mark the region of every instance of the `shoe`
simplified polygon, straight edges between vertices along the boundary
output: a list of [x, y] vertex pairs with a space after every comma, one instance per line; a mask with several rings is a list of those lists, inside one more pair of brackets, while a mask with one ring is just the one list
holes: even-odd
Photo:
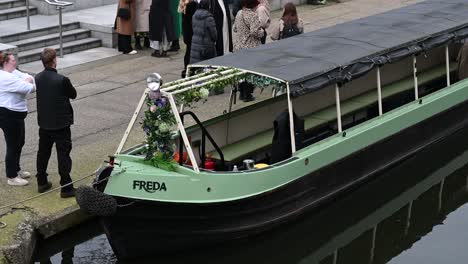
[[141, 45], [141, 37], [137, 36], [136, 32], [135, 35], [135, 49], [140, 50], [142, 50], [143, 49]]
[[10, 178], [7, 180], [7, 184], [13, 186], [24, 186], [29, 184], [29, 182], [28, 181], [21, 178], [21, 177], [18, 176], [14, 178]]
[[51, 189], [52, 187], [52, 183], [50, 182], [45, 183], [47, 184], [42, 185], [38, 185], [38, 191], [39, 193], [43, 193]]
[[245, 95], [244, 99], [241, 100], [244, 102], [254, 101], [255, 99], [254, 95], [253, 97], [252, 94], [248, 94], [246, 95]]
[[152, 54], [151, 55], [151, 56], [156, 57], [160, 57], [160, 51], [158, 50], [154, 50]]
[[75, 197], [75, 193], [76, 189], [74, 188], [70, 189], [72, 190], [66, 191], [61, 191], [60, 196], [62, 198], [68, 198]]
[[31, 174], [30, 172], [24, 171], [19, 171], [17, 174], [18, 176], [24, 179], [29, 178], [30, 178]]
[[167, 57], [167, 53], [166, 51], [162, 51], [161, 53], [158, 51], [156, 51], [152, 53], [151, 56], [159, 58], [163, 57]]
[[148, 37], [144, 37], [144, 47], [148, 48], [152, 47], [150, 45], [150, 41]]
[[133, 55], [139, 53], [135, 50], [133, 50], [128, 53], [129, 55]]
[[176, 41], [173, 41], [169, 50], [167, 51], [174, 52], [179, 51], [180, 49], [180, 47], [179, 40], [174, 40]]

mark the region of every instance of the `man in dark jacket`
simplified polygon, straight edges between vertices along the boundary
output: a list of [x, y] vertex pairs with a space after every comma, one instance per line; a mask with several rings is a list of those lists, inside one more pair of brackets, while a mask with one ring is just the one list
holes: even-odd
[[198, 9], [193, 16], [192, 20], [193, 32], [191, 48], [190, 57], [190, 64], [216, 57], [216, 48], [215, 43], [217, 39], [217, 33], [215, 21], [213, 15], [208, 11], [210, 7], [210, 0], [201, 0]]
[[41, 55], [41, 59], [45, 69], [35, 76], [37, 90], [36, 94], [39, 131], [39, 149], [37, 155], [37, 174], [38, 192], [41, 193], [50, 189], [52, 185], [47, 179], [47, 168], [53, 144], [55, 143], [57, 152], [58, 166], [60, 177], [60, 184], [62, 187], [60, 196], [63, 198], [73, 197], [75, 192], [70, 175], [72, 164], [70, 154], [72, 147], [70, 126], [73, 124], [73, 110], [69, 99], [75, 99], [77, 95], [76, 91], [68, 78], [57, 73], [56, 67], [57, 63], [55, 49], [45, 48]]

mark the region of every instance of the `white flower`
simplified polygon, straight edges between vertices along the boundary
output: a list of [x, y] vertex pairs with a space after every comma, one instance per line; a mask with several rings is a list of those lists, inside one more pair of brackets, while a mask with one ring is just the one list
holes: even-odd
[[150, 110], [152, 113], [156, 112], [157, 108], [157, 106], [155, 105], [151, 105]]
[[209, 94], [209, 90], [205, 88], [201, 88], [199, 91], [200, 96], [203, 100], [204, 99], [208, 98]]
[[169, 131], [169, 127], [166, 123], [162, 122], [161, 124], [160, 122], [158, 129], [161, 133], [165, 133]]

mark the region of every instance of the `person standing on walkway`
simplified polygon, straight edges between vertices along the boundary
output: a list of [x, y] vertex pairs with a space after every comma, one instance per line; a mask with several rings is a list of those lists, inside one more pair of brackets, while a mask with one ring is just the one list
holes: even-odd
[[242, 0], [242, 9], [238, 11], [237, 15], [235, 19], [234, 26], [233, 30], [235, 34], [234, 41], [234, 52], [244, 49], [254, 48], [261, 45], [261, 39], [264, 35], [264, 31], [262, 27], [256, 11], [255, 11], [259, 3], [257, 0]]
[[180, 44], [179, 40], [181, 35], [182, 28], [181, 21], [181, 14], [178, 12], [179, 0], [170, 0], [170, 9], [173, 19], [174, 30], [175, 36], [176, 39], [171, 42], [171, 46], [169, 50], [169, 51], [176, 52], [180, 50]]
[[228, 4], [223, 0], [210, 0], [210, 7], [209, 12], [213, 15], [216, 25], [217, 32], [216, 49], [216, 56], [222, 56], [227, 54], [233, 51], [232, 34], [232, 26], [231, 21], [230, 10]]
[[26, 95], [35, 91], [34, 79], [28, 75], [16, 70], [17, 63], [15, 58], [12, 54], [0, 52], [0, 127], [3, 131], [6, 144], [6, 149], [5, 164], [7, 180], [7, 185], [18, 186], [28, 185], [28, 181], [24, 179], [30, 177], [30, 173], [25, 171], [21, 171], [20, 162], [21, 152], [25, 142], [25, 124], [24, 120], [28, 113]]
[[57, 155], [60, 184], [62, 187], [60, 195], [63, 198], [73, 197], [75, 192], [70, 175], [72, 164], [70, 154], [72, 146], [70, 126], [74, 123], [73, 109], [70, 103], [70, 99], [75, 99], [77, 94], [75, 89], [68, 78], [58, 74], [56, 68], [57, 64], [56, 53], [55, 49], [45, 48], [41, 54], [41, 59], [44, 67], [43, 71], [36, 75], [37, 94], [36, 98], [37, 104], [37, 118], [39, 126], [39, 149], [37, 155], [37, 174], [38, 192], [42, 193], [50, 189], [53, 185], [47, 180], [47, 168], [53, 144], [55, 143]]
[[172, 41], [176, 39], [174, 28], [173, 17], [170, 10], [170, 0], [152, 0], [150, 11], [150, 18], [149, 16], [150, 24], [150, 43], [151, 47], [154, 51], [151, 56], [156, 57], [167, 57], [167, 52]]
[[260, 0], [258, 5], [256, 9], [257, 14], [259, 18], [261, 26], [262, 27], [264, 31], [264, 35], [261, 39], [261, 43], [264, 44], [266, 43], [267, 33], [266, 29], [269, 27], [271, 20], [270, 10], [270, 6], [268, 0]]
[[193, 32], [192, 19], [194, 14], [198, 8], [198, 2], [195, 0], [180, 0], [178, 10], [178, 12], [182, 14], [182, 28], [183, 40], [186, 45], [186, 49], [184, 57], [184, 69], [181, 74], [182, 79], [186, 77], [186, 71], [187, 67], [190, 62], [190, 55], [192, 40]]
[[286, 3], [283, 9], [283, 14], [278, 23], [273, 29], [271, 33], [271, 40], [278, 40], [288, 38], [300, 34], [304, 33], [304, 28], [303, 21], [298, 18], [296, 7], [294, 4], [289, 2], [290, 3]]
[[137, 50], [133, 50], [131, 43], [131, 38], [135, 32], [135, 18], [136, 20], [135, 4], [134, 0], [119, 0], [118, 3], [117, 15], [115, 21], [114, 28], [118, 35], [118, 50], [124, 54], [136, 54]]
[[213, 15], [208, 11], [210, 7], [210, 0], [201, 0], [198, 8], [193, 17], [193, 32], [191, 49], [190, 56], [190, 62], [191, 64], [212, 58], [216, 56], [216, 45], [215, 43], [218, 37], [216, 27], [215, 21]]
[[[151, 0], [135, 0], [135, 10], [136, 14], [135, 23], [135, 49], [139, 50], [143, 49], [143, 47], [150, 48], [149, 33], [149, 15], [151, 4]], [[143, 38], [143, 46], [142, 46], [141, 41]]]

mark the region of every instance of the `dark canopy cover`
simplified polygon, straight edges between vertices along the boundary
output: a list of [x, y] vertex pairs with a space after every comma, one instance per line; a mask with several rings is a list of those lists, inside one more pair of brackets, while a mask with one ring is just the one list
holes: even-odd
[[349, 81], [366, 73], [376, 66], [397, 61], [404, 58], [447, 43], [468, 37], [468, 0], [429, 0], [413, 5], [353, 21], [268, 44], [255, 48], [201, 62], [194, 66], [206, 65], [232, 67], [260, 73], [289, 82], [292, 95], [297, 96], [319, 89], [331, 84]]

